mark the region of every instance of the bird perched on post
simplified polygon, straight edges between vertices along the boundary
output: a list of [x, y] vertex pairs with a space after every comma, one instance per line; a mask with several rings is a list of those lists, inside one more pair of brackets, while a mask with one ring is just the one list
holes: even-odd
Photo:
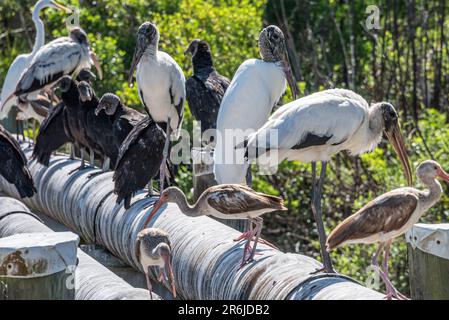
[[[380, 142], [384, 132], [400, 159], [408, 184], [412, 186], [412, 176], [409, 162], [399, 123], [398, 114], [392, 105], [386, 102], [378, 103], [369, 106], [366, 100], [359, 95], [349, 90], [333, 89], [315, 93], [287, 104], [278, 109], [270, 118], [257, 132], [250, 135], [243, 145], [246, 145], [246, 156], [251, 161], [256, 159], [260, 160], [259, 164], [272, 167], [284, 160], [312, 162], [312, 210], [317, 224], [325, 269], [329, 272], [333, 272], [331, 260], [325, 249], [326, 237], [322, 220], [321, 205], [321, 196], [326, 170], [326, 164], [334, 154], [346, 150], [352, 155], [358, 155], [373, 150]], [[322, 161], [321, 173], [319, 182], [316, 181], [316, 161]]]
[[[379, 243], [378, 248], [372, 259], [372, 264], [385, 283], [387, 290], [386, 298], [394, 298], [401, 299], [406, 298], [395, 289], [388, 277], [388, 264], [390, 245], [395, 238], [407, 232], [420, 218], [423, 214], [440, 200], [443, 188], [437, 179], [438, 177], [449, 183], [449, 176], [436, 161], [428, 160], [421, 163], [417, 169], [417, 177], [428, 189], [424, 191], [410, 187], [395, 189], [380, 196], [371, 201], [354, 214], [344, 220], [332, 231], [327, 240], [326, 246], [329, 251], [343, 245], [360, 243], [365, 244]], [[378, 258], [384, 249], [384, 258], [381, 271], [378, 264]]]
[[157, 228], [148, 228], [138, 232], [135, 248], [136, 256], [139, 262], [143, 267], [147, 282], [147, 286], [152, 298], [152, 287], [149, 275], [151, 267], [158, 267], [158, 281], [161, 282], [168, 280], [170, 285], [173, 296], [176, 299], [176, 289], [172, 267], [172, 250], [168, 235], [165, 231]]
[[[159, 199], [146, 221], [144, 227], [148, 224], [164, 203], [171, 202], [176, 203], [181, 211], [186, 215], [191, 217], [206, 216], [211, 216], [222, 219], [242, 219], [251, 221], [249, 230], [236, 240], [246, 239], [243, 256], [242, 265], [251, 261], [254, 257], [261, 232], [263, 223], [262, 215], [269, 212], [278, 211], [287, 211], [288, 209], [284, 206], [281, 198], [257, 192], [246, 186], [234, 184], [224, 184], [210, 187], [204, 191], [193, 206], [188, 204], [185, 194], [178, 187], [170, 187], [163, 191]], [[254, 246], [251, 249], [251, 242], [255, 236]], [[265, 241], [261, 242], [273, 246]], [[246, 256], [250, 250], [249, 257]], [[255, 228], [251, 225], [255, 223]]]
[[32, 197], [37, 192], [30, 172], [27, 166], [27, 160], [19, 145], [15, 139], [0, 125], [0, 175], [7, 181], [12, 184], [14, 184], [21, 198]]
[[94, 64], [98, 71], [100, 79], [102, 78], [102, 72], [95, 54], [91, 49], [87, 35], [81, 28], [73, 28], [70, 32], [69, 37], [60, 37], [41, 47], [32, 60], [30, 65], [22, 74], [14, 91], [5, 101], [0, 108], [0, 113], [9, 100], [17, 96], [20, 103], [26, 103], [34, 99], [41, 90], [50, 90], [55, 83], [65, 75], [77, 75], [82, 69], [87, 68]]
[[137, 35], [137, 41], [129, 75], [129, 84], [132, 85], [134, 69], [137, 69], [136, 76], [139, 96], [145, 110], [158, 125], [161, 126], [166, 133], [166, 143], [164, 147], [163, 154], [164, 160], [160, 172], [161, 189], [163, 189], [164, 181], [167, 174], [166, 161], [169, 154], [169, 144], [172, 131], [176, 133], [176, 138], [180, 137], [179, 136], [184, 114], [184, 106], [186, 93], [185, 88], [185, 78], [182, 70], [172, 57], [166, 53], [158, 49], [160, 35], [157, 27], [153, 24], [149, 22], [145, 22], [139, 28]]
[[[295, 100], [297, 95], [296, 86], [290, 67], [284, 34], [277, 26], [272, 25], [263, 29], [259, 36], [259, 49], [262, 60], [252, 59], [245, 61], [239, 68], [233, 78], [223, 98], [217, 118], [217, 141], [214, 154], [214, 174], [218, 183], [245, 183], [248, 167], [244, 160], [244, 155], [235, 151], [235, 146], [246, 138], [250, 132], [254, 132], [266, 122], [274, 106], [277, 105], [285, 91], [287, 81], [292, 91]], [[249, 185], [250, 179], [246, 179]]]
[[192, 54], [193, 74], [186, 82], [186, 95], [188, 104], [191, 112], [195, 118], [201, 125], [201, 133], [207, 130], [216, 128], [216, 123], [219, 109], [224, 95], [230, 83], [229, 79], [219, 74], [214, 67], [212, 56], [209, 44], [203, 40], [195, 39], [189, 45], [184, 54]]

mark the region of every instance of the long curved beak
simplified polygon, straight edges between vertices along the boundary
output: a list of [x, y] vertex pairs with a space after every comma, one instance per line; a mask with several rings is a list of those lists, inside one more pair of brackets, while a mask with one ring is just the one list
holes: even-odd
[[94, 51], [90, 50], [90, 57], [95, 66], [96, 69], [98, 73], [99, 79], [102, 80], [103, 78], [103, 73], [97, 57], [97, 56]]
[[145, 50], [143, 45], [142, 45], [140, 40], [137, 37], [137, 42], [132, 61], [131, 66], [129, 73], [128, 84], [129, 82], [129, 87], [133, 88], [133, 80], [134, 72], [139, 62], [142, 57]]
[[297, 99], [299, 94], [298, 93], [297, 85], [292, 72], [291, 66], [288, 55], [288, 49], [285, 43], [284, 46], [284, 51], [281, 63], [282, 63], [282, 67], [287, 81], [292, 92], [293, 98], [295, 100]]
[[0, 114], [6, 104], [12, 99], [16, 96], [15, 93], [12, 93], [11, 95], [7, 97], [7, 98], [2, 104], [0, 107]]
[[437, 173], [440, 178], [449, 183], [449, 174], [442, 169], [443, 168], [439, 168]]
[[144, 224], [143, 230], [144, 228], [145, 230], [148, 224], [152, 219], [153, 217], [162, 206], [165, 202], [160, 200], [154, 205], [153, 209], [147, 218]]
[[58, 9], [66, 12], [67, 13], [72, 13], [73, 11], [73, 10], [53, 0], [52, 2], [51, 0], [51, 3], [54, 7]]
[[404, 141], [399, 124], [400, 123], [396, 123], [392, 128], [391, 132], [386, 132], [386, 136], [392, 145], [395, 151], [399, 157], [405, 175], [409, 186], [413, 186], [413, 180], [412, 173], [407, 152]]
[[171, 287], [171, 291], [173, 295], [174, 298], [176, 298], [176, 288], [175, 284], [173, 271], [171, 259], [171, 256], [167, 255], [163, 255], [164, 262], [165, 266], [164, 269], [165, 277], [169, 279], [169, 287]]

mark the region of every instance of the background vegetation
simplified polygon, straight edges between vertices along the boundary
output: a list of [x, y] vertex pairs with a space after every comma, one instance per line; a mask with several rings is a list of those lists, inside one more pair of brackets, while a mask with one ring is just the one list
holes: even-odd
[[[93, 47], [100, 57], [106, 75], [104, 81], [96, 83], [97, 94], [116, 92], [128, 105], [142, 109], [135, 90], [128, 88], [126, 81], [134, 47], [136, 30], [142, 22], [150, 20], [157, 24], [161, 33], [161, 49], [171, 54], [181, 66], [187, 76], [192, 73], [191, 62], [182, 53], [193, 38], [203, 38], [211, 44], [217, 70], [231, 78], [238, 67], [246, 58], [258, 57], [257, 38], [262, 27], [269, 24], [278, 24], [286, 34], [294, 70], [302, 96], [326, 88], [342, 87], [355, 90], [371, 102], [385, 100], [392, 102], [399, 110], [414, 167], [423, 159], [434, 158], [447, 168], [449, 164], [447, 157], [449, 134], [447, 122], [448, 97], [447, 74], [448, 63], [446, 30], [448, 22], [446, 1], [406, 0], [353, 1], [345, 0], [225, 0], [221, 1], [179, 0], [97, 0], [61, 1], [81, 8], [81, 25], [89, 34]], [[359, 158], [352, 158], [344, 154], [335, 156], [329, 167], [323, 207], [328, 232], [341, 220], [354, 212], [375, 196], [405, 183], [398, 159], [387, 144], [382, 144], [380, 148]], [[264, 236], [286, 251], [304, 253], [319, 259], [318, 238], [310, 210], [310, 166], [298, 163], [283, 163], [277, 175], [255, 177], [255, 189], [284, 197], [289, 208], [288, 214], [276, 214], [266, 217]], [[30, 9], [35, 0], [1, 0], [0, 7], [0, 84], [5, 76], [9, 65], [18, 54], [31, 51], [34, 35]], [[366, 271], [375, 246], [351, 246], [336, 251], [332, 256], [339, 271], [363, 281], [369, 276]], [[401, 290], [408, 293], [408, 274], [406, 244], [402, 238], [394, 244], [390, 268], [393, 280]], [[67, 33], [64, 23], [65, 14], [48, 8], [41, 16], [46, 26], [48, 40]], [[442, 201], [424, 217], [423, 221], [435, 223], [448, 220], [449, 197], [444, 196]], [[380, 9], [380, 30], [367, 30], [364, 22], [367, 18], [366, 7], [375, 3]], [[179, 168], [178, 185], [191, 194], [192, 180], [189, 166]], [[192, 129], [192, 119], [187, 111], [185, 129]], [[283, 102], [291, 101], [291, 96], [288, 92]]]

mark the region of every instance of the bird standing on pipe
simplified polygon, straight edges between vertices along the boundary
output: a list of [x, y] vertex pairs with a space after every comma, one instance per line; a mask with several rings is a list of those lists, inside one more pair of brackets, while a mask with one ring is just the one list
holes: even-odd
[[165, 282], [167, 279], [174, 298], [176, 298], [176, 290], [172, 266], [172, 250], [168, 234], [163, 230], [155, 228], [147, 228], [138, 233], [135, 247], [137, 259], [142, 266], [146, 277], [148, 289], [152, 299], [152, 287], [149, 275], [150, 269], [152, 267], [158, 267], [158, 277], [159, 282]]
[[[327, 163], [334, 154], [346, 150], [352, 155], [357, 155], [371, 151], [380, 143], [384, 132], [400, 159], [408, 184], [412, 186], [412, 175], [407, 153], [401, 132], [397, 112], [391, 104], [386, 102], [377, 103], [370, 106], [361, 96], [349, 90], [335, 89], [318, 92], [287, 104], [278, 109], [262, 127], [255, 133], [250, 135], [246, 143], [246, 155], [249, 160], [259, 159], [262, 164], [278, 165], [282, 160], [312, 162], [312, 209], [318, 229], [324, 266], [327, 272], [333, 272], [332, 264], [329, 255], [325, 249], [326, 236], [322, 219], [321, 204], [322, 188], [325, 177]], [[322, 161], [320, 179], [316, 181], [316, 161]], [[276, 139], [270, 138], [273, 133], [277, 135]]]
[[[343, 245], [361, 243], [366, 244], [379, 243], [378, 248], [372, 259], [372, 264], [385, 283], [387, 290], [386, 298], [404, 299], [405, 297], [395, 289], [388, 277], [388, 264], [390, 245], [395, 238], [407, 232], [420, 219], [423, 214], [440, 200], [443, 188], [437, 179], [438, 177], [449, 183], [449, 176], [436, 161], [428, 160], [421, 163], [417, 169], [417, 177], [429, 189], [424, 191], [410, 187], [399, 188], [386, 193], [371, 201], [357, 212], [344, 220], [332, 231], [327, 240], [326, 246], [329, 251]], [[382, 253], [384, 249], [384, 258], [381, 271], [378, 264], [378, 256]]]
[[21, 198], [32, 197], [37, 192], [35, 188], [32, 176], [27, 166], [27, 160], [20, 146], [7, 130], [5, 130], [0, 124], [0, 175], [7, 181], [12, 184], [14, 184]]
[[247, 130], [256, 131], [266, 122], [274, 106], [277, 105], [285, 91], [287, 81], [292, 91], [293, 99], [297, 98], [296, 84], [290, 66], [284, 34], [277, 26], [272, 25], [263, 29], [259, 36], [259, 49], [262, 60], [256, 59], [249, 59], [240, 66], [233, 78], [223, 98], [217, 118], [217, 141], [214, 154], [214, 170], [215, 178], [219, 184], [228, 183], [244, 183], [251, 184], [247, 165], [244, 160], [244, 155], [235, 151], [235, 146], [249, 135]]
[[139, 97], [148, 114], [166, 133], [166, 143], [164, 147], [163, 154], [164, 160], [160, 172], [160, 179], [161, 189], [163, 189], [164, 181], [168, 173], [168, 169], [166, 165], [169, 154], [170, 137], [172, 132], [176, 133], [176, 138], [180, 137], [179, 136], [184, 114], [184, 106], [186, 93], [185, 88], [185, 78], [181, 68], [171, 56], [164, 52], [158, 49], [160, 35], [157, 27], [153, 24], [149, 22], [145, 22], [139, 28], [137, 35], [137, 42], [129, 74], [129, 84], [132, 85], [134, 71], [137, 67], [136, 77]]
[[[263, 225], [263, 219], [261, 216], [266, 213], [276, 211], [287, 211], [288, 209], [284, 206], [281, 198], [257, 192], [246, 186], [234, 184], [224, 184], [211, 187], [205, 190], [193, 206], [188, 204], [185, 194], [178, 187], [170, 187], [163, 191], [159, 199], [144, 224], [145, 228], [164, 203], [173, 202], [177, 204], [182, 213], [190, 217], [207, 216], [211, 216], [222, 219], [242, 219], [251, 221], [249, 230], [236, 240], [246, 239], [242, 262], [242, 266], [248, 262], [252, 261], [255, 255], [257, 246]], [[251, 249], [251, 242], [255, 236], [254, 246]], [[271, 246], [272, 245], [264, 241], [260, 241]], [[248, 257], [247, 252], [251, 252]], [[253, 229], [253, 222], [255, 226]]]

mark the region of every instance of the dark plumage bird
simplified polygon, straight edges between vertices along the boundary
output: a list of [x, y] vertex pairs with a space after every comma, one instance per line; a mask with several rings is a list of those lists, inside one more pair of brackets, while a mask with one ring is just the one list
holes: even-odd
[[219, 74], [214, 67], [210, 47], [206, 41], [196, 39], [191, 42], [185, 54], [190, 53], [192, 56], [192, 61], [194, 74], [186, 81], [186, 96], [190, 110], [196, 120], [201, 122], [201, 132], [211, 129], [215, 129], [218, 113], [222, 99], [230, 83], [229, 79]]
[[36, 192], [33, 180], [30, 172], [27, 167], [27, 160], [17, 141], [0, 125], [0, 175], [10, 183], [15, 185], [19, 193], [21, 198], [32, 197]]
[[[61, 102], [53, 108], [52, 108], [47, 116], [42, 123], [37, 136], [32, 158], [44, 165], [48, 167], [51, 154], [56, 151], [65, 144], [70, 143], [74, 143], [74, 139], [69, 128], [65, 128], [69, 125], [66, 118], [67, 112], [64, 102]], [[90, 81], [96, 78], [94, 74], [87, 69], [83, 69], [79, 74], [77, 78], [78, 81]], [[69, 79], [66, 79], [66, 85], [70, 87]], [[73, 87], [73, 92], [76, 97], [75, 87]]]
[[[104, 136], [108, 139], [100, 139], [98, 140], [106, 156], [110, 158], [112, 167], [115, 167], [119, 153], [120, 148], [123, 142], [138, 122], [142, 120], [145, 116], [136, 110], [126, 107], [121, 101], [119, 97], [111, 93], [106, 93], [100, 100], [95, 112], [95, 114], [102, 126], [97, 126], [97, 128], [103, 131], [108, 131], [108, 135]], [[112, 134], [111, 139], [109, 139], [109, 134]]]
[[[165, 133], [150, 117], [146, 117], [134, 127], [121, 146], [113, 179], [115, 183], [114, 192], [118, 195], [117, 204], [124, 200], [126, 210], [130, 207], [132, 196], [138, 191], [144, 188], [156, 176], [163, 161], [163, 153], [166, 137]], [[149, 188], [149, 195], [152, 195], [152, 186], [150, 183]]]

